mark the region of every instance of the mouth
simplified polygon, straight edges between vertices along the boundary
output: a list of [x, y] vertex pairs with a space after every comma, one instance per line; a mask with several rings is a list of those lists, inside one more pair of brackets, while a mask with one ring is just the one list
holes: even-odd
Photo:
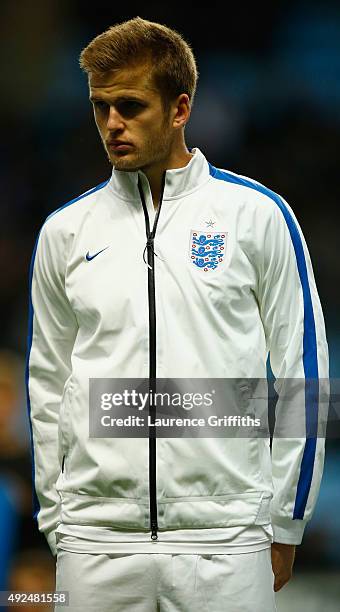
[[108, 141], [107, 146], [110, 151], [117, 152], [126, 152], [130, 151], [133, 147], [133, 145], [129, 143], [121, 141]]

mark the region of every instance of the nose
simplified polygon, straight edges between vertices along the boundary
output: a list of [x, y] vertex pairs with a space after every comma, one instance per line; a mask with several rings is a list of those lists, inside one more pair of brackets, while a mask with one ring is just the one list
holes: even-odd
[[120, 114], [115, 108], [114, 106], [110, 106], [109, 114], [107, 124], [107, 128], [112, 131], [120, 129], [124, 127], [124, 123], [122, 118]]

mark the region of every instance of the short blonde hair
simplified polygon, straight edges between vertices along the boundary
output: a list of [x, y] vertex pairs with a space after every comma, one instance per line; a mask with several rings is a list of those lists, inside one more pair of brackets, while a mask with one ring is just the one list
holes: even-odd
[[104, 73], [111, 70], [118, 70], [126, 67], [150, 63], [152, 72], [153, 81], [161, 95], [165, 106], [182, 93], [186, 93], [192, 105], [196, 89], [198, 74], [196, 63], [191, 47], [178, 32], [163, 25], [136, 17], [135, 18], [113, 26], [93, 39], [82, 51], [80, 55], [80, 65], [83, 71], [89, 75], [93, 73]]

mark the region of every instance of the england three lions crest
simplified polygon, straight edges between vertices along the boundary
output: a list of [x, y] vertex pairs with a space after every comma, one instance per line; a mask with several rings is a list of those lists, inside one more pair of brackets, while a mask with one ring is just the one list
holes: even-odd
[[227, 233], [224, 231], [210, 231], [192, 230], [190, 237], [190, 256], [192, 264], [196, 267], [201, 269], [205, 272], [217, 269], [221, 264], [225, 256], [226, 246], [226, 241]]

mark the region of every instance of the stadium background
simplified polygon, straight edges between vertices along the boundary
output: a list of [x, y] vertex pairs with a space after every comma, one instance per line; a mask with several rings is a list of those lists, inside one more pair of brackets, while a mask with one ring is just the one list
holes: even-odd
[[[54, 566], [43, 538], [38, 535], [30, 516], [30, 476], [28, 430], [23, 384], [24, 359], [26, 343], [29, 260], [38, 231], [47, 215], [67, 201], [107, 178], [110, 168], [97, 135], [88, 98], [86, 78], [78, 68], [78, 55], [89, 40], [112, 24], [138, 15], [174, 27], [192, 44], [200, 74], [196, 99], [186, 135], [188, 145], [199, 147], [213, 164], [256, 179], [284, 196], [294, 209], [308, 243], [325, 318], [330, 351], [332, 379], [340, 378], [340, 340], [339, 317], [340, 304], [339, 243], [340, 47], [340, 6], [338, 2], [303, 1], [223, 5], [212, 1], [203, 6], [188, 1], [182, 5], [128, 2], [120, 9], [113, 3], [88, 4], [78, 0], [22, 0], [15, 2], [2, 0], [0, 8], [1, 94], [0, 190], [1, 273], [0, 406], [0, 588], [48, 590]], [[340, 440], [327, 440], [326, 464], [318, 505], [297, 554], [294, 579], [278, 596], [279, 612], [335, 610], [340, 597], [340, 491], [338, 471]]]

